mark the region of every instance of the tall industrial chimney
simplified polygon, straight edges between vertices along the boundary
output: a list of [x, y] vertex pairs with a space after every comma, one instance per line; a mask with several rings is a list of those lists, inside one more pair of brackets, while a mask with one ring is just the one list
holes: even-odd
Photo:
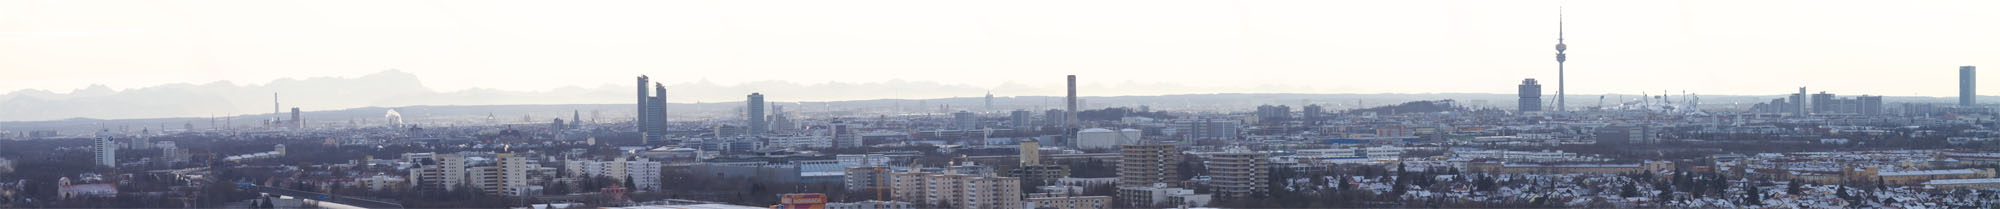
[[1075, 127], [1080, 126], [1079, 118], [1077, 118], [1078, 108], [1076, 88], [1076, 75], [1067, 75], [1067, 95], [1066, 99], [1067, 107], [1065, 115], [1065, 122], [1064, 126], [1073, 130], [1065, 130], [1068, 131], [1074, 131]]

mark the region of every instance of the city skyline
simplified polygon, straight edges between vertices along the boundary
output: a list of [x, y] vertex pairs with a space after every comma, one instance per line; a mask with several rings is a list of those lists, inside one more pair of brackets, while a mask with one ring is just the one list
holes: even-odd
[[[0, 95], [0, 100], [21, 108], [37, 110], [28, 112], [0, 112], [1, 121], [38, 121], [76, 118], [123, 119], [265, 115], [268, 119], [285, 117], [272, 109], [271, 92], [282, 92], [282, 107], [301, 108], [309, 112], [356, 109], [436, 106], [632, 104], [633, 84], [592, 88], [567, 88], [542, 92], [519, 92], [496, 90], [445, 92], [422, 90], [423, 82], [412, 75], [398, 71], [388, 71], [358, 78], [316, 78], [308, 80], [281, 80], [265, 86], [236, 86], [227, 84], [173, 85], [130, 90], [93, 89], [86, 93], [58, 94], [46, 92], [17, 92]], [[989, 89], [921, 82], [808, 84], [760, 83], [764, 88], [745, 86], [721, 86], [710, 83], [684, 84], [655, 84], [647, 93], [675, 91], [662, 102], [677, 106], [742, 102], [744, 93], [757, 92], [782, 96], [773, 102], [835, 103], [900, 100], [918, 104], [926, 100], [980, 99], [990, 90], [995, 96], [998, 110], [1032, 106], [1036, 109], [1065, 109], [1064, 95], [1004, 94], [998, 92], [1039, 92], [1062, 86], [1012, 86], [1006, 89]], [[1092, 85], [1089, 78], [1077, 81], [1083, 98], [1124, 98], [1092, 108], [1140, 105], [1180, 109], [1186, 102], [1159, 103], [1156, 99], [1131, 100], [1139, 98], [1202, 98], [1208, 95], [1285, 95], [1285, 99], [1263, 99], [1241, 104], [1245, 105], [1318, 103], [1340, 105], [1344, 107], [1382, 105], [1403, 101], [1454, 99], [1478, 106], [1514, 109], [1525, 98], [1516, 91], [1504, 93], [1393, 93], [1375, 94], [1242, 92], [1138, 95], [1092, 95], [1110, 89], [1195, 89], [1170, 84], [1148, 85], [1138, 84]], [[1771, 98], [1783, 98], [1797, 93], [1794, 86], [1758, 94], [1734, 95], [1672, 90], [1610, 94], [1580, 94], [1571, 98], [1581, 100], [1569, 103], [1576, 109], [1641, 101], [1640, 96], [1665, 94], [1678, 101], [1699, 95], [1707, 110], [1740, 111]], [[1953, 103], [1959, 100], [1954, 96], [1914, 96], [1872, 94], [1846, 88], [1812, 87], [1816, 90], [1851, 95], [1882, 96], [1890, 103]], [[1543, 90], [1534, 98], [1543, 110], [1554, 110], [1554, 92]], [[711, 113], [728, 109], [708, 109], [672, 111], [678, 113]], [[951, 106], [968, 110], [979, 110], [983, 104], [969, 103]], [[1522, 82], [1508, 84], [1509, 90], [1519, 90]], [[1155, 100], [1150, 103], [1130, 103], [1142, 100]], [[89, 107], [135, 107], [131, 108], [93, 108]]]
[[717, 1], [377, 0], [325, 1], [211, 0], [0, 0], [0, 107], [0, 208], [451, 208], [761, 209], [1470, 208], [1985, 208], [2000, 204], [2000, 95], [1979, 95], [1977, 65], [2000, 60], [2000, 2], [1960, 0], [1908, 2], [1771, 0], [1739, 1], [1186, 0], [1024, 1], [965, 0]]
[[[1110, 17], [1090, 12], [1035, 7], [1051, 4], [1033, 2], [963, 5], [952, 3], [903, 5], [918, 9], [830, 19], [812, 17], [847, 14], [780, 6], [732, 3], [682, 5], [663, 3], [534, 5], [501, 3], [439, 2], [439, 12], [398, 3], [364, 2], [342, 5], [232, 4], [216, 14], [183, 17], [200, 23], [159, 22], [143, 18], [206, 12], [213, 9], [185, 7], [108, 16], [90, 12], [8, 11], [0, 41], [26, 47], [0, 50], [0, 67], [30, 72], [0, 80], [0, 91], [31, 89], [64, 92], [99, 84], [118, 90], [177, 83], [229, 82], [249, 85], [282, 78], [351, 77], [396, 68], [433, 80], [428, 87], [443, 91], [487, 89], [529, 91], [616, 84], [606, 79], [634, 74], [677, 75], [661, 83], [749, 84], [772, 81], [807, 84], [873, 82], [900, 80], [989, 88], [1062, 85], [1039, 76], [1074, 74], [1097, 78], [1083, 84], [1175, 84], [1189, 87], [1167, 91], [1118, 88], [1092, 89], [1092, 96], [1210, 93], [1506, 93], [1517, 78], [1554, 78], [1545, 54], [1557, 7], [1563, 7], [1572, 41], [1592, 45], [1574, 65], [1579, 95], [1669, 90], [1746, 96], [1794, 86], [1812, 86], [1862, 94], [1947, 97], [1956, 94], [1950, 87], [1883, 83], [1931, 83], [1952, 78], [1949, 67], [1984, 64], [2000, 56], [2000, 41], [1980, 38], [1999, 29], [1964, 20], [1991, 19], [1994, 2], [1923, 2], [1882, 5], [1859, 2], [1814, 2], [1808, 5], [1777, 2], [1505, 2], [1157, 2], [1160, 12], [1134, 12], [1128, 17]], [[531, 21], [504, 14], [532, 9], [600, 9], [629, 6], [599, 14]], [[590, 21], [623, 24], [656, 19], [673, 28], [563, 27], [557, 22]], [[310, 38], [304, 32], [340, 30], [349, 37], [327, 37], [330, 43], [356, 44], [350, 47], [306, 43], [283, 37]], [[662, 17], [635, 10], [735, 8]], [[489, 53], [472, 53], [445, 43], [520, 47]], [[241, 13], [269, 15], [269, 20], [213, 19]], [[91, 8], [66, 2], [14, 2], [34, 6]], [[1863, 18], [1840, 15], [1863, 8], [1879, 15]], [[897, 15], [938, 15], [934, 20], [900, 20]], [[853, 11], [876, 11], [856, 5], [818, 5]], [[440, 42], [446, 35], [467, 35], [465, 42]], [[791, 44], [793, 39], [854, 44]], [[1068, 6], [1107, 8], [1128, 4], [1100, 3]], [[1058, 95], [1045, 92], [995, 92], [1004, 95]], [[171, 43], [210, 43], [195, 49]], [[438, 13], [463, 14], [461, 19], [438, 17]], [[1795, 23], [1768, 27], [1754, 22]], [[1079, 20], [1060, 24], [1049, 17]], [[73, 53], [84, 49], [116, 53]], [[428, 29], [435, 24], [461, 29]], [[94, 62], [104, 58], [130, 61]]]

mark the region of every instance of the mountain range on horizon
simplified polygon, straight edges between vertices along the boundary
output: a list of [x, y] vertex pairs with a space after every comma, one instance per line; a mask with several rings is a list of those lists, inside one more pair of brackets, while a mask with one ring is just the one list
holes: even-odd
[[[31, 121], [76, 118], [115, 119], [224, 116], [271, 113], [297, 107], [306, 112], [368, 107], [390, 107], [438, 105], [604, 104], [630, 103], [634, 87], [608, 84], [590, 88], [573, 86], [540, 91], [512, 91], [480, 88], [443, 92], [429, 89], [413, 74], [394, 69], [352, 78], [320, 77], [301, 79], [279, 79], [263, 84], [239, 84], [223, 81], [200, 84], [171, 84], [131, 89], [115, 90], [103, 85], [96, 85], [66, 93], [32, 89], [0, 94], [0, 121]], [[666, 85], [671, 103], [709, 103], [739, 101], [749, 92], [761, 92], [772, 97], [771, 101], [849, 101], [887, 99], [977, 98], [989, 92], [1060, 92], [1060, 87], [1047, 88], [1009, 83], [992, 88], [919, 81], [890, 80], [882, 82], [805, 84], [781, 81], [763, 81], [729, 85], [720, 85], [703, 81]], [[1428, 99], [1447, 99], [1434, 94], [1317, 94], [1322, 101], [1346, 100], [1367, 95], [1393, 101]], [[1165, 92], [1202, 90], [1194, 87], [1159, 84], [1126, 84], [1110, 87], [1090, 85], [1079, 87], [1090, 93], [1089, 88], [1139, 88]], [[1702, 95], [1704, 102], [1752, 103], [1764, 101], [1777, 96]], [[1493, 106], [1512, 107], [1511, 94], [1470, 93], [1455, 99], [1488, 99]], [[1890, 102], [1948, 102], [1951, 98], [1927, 97], [1889, 97]], [[1597, 102], [1589, 95], [1571, 95], [1572, 105], [1588, 105]], [[1053, 95], [996, 95], [1000, 97], [1031, 96], [1060, 96]], [[1297, 103], [1282, 101], [1257, 101], [1278, 104]], [[1164, 96], [1201, 94], [1159, 94]], [[272, 104], [275, 92], [278, 104]], [[1404, 98], [1395, 95], [1413, 95]]]
[[[36, 89], [19, 90], [0, 95], [0, 121], [25, 121], [73, 118], [121, 119], [132, 118], [193, 117], [269, 113], [275, 107], [282, 112], [294, 107], [309, 111], [367, 107], [389, 107], [427, 105], [573, 104], [602, 104], [628, 102], [634, 88], [627, 86], [606, 85], [588, 88], [572, 86], [541, 91], [512, 91], [480, 88], [443, 92], [429, 89], [413, 74], [395, 69], [352, 78], [320, 77], [301, 79], [279, 79], [263, 84], [239, 84], [223, 81], [200, 84], [171, 84], [129, 89], [115, 90], [103, 85], [95, 85], [65, 93]], [[775, 81], [755, 82], [736, 85], [721, 85], [705, 82], [694, 82], [668, 85], [670, 97], [677, 103], [694, 103], [706, 98], [740, 98], [749, 92], [784, 95], [813, 95], [818, 99], [877, 97], [888, 92], [893, 95], [924, 97], [966, 96], [983, 93], [990, 89], [930, 82], [912, 82], [893, 80], [887, 82], [803, 84]]]

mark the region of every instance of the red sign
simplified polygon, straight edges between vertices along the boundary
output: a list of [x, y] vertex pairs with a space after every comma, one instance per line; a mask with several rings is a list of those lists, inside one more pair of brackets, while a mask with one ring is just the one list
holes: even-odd
[[798, 194], [785, 194], [781, 196], [780, 206], [789, 209], [823, 209], [828, 201], [825, 195], [821, 193], [800, 193]]

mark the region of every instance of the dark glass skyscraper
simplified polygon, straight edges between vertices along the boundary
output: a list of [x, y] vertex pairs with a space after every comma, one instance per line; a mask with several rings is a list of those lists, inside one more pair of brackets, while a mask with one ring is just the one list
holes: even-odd
[[648, 115], [650, 123], [646, 130], [653, 139], [662, 139], [662, 137], [667, 131], [667, 117], [666, 96], [664, 86], [656, 82], [654, 85], [654, 92], [655, 96], [649, 98]]
[[637, 78], [637, 98], [635, 124], [642, 137], [642, 143], [649, 144], [663, 143], [664, 137], [666, 130], [666, 112], [665, 93], [664, 86], [658, 83], [652, 83], [655, 87], [651, 93], [657, 96], [650, 95], [646, 85], [650, 82], [649, 77], [642, 75]]
[[1541, 86], [1535, 79], [1530, 78], [1528, 79], [1524, 79], [1521, 84], [1518, 85], [1518, 112], [1524, 113], [1542, 111], [1542, 101], [1540, 100]]
[[764, 118], [765, 114], [764, 110], [765, 106], [764, 97], [761, 93], [751, 93], [747, 99], [747, 106], [745, 110], [749, 135], [757, 135], [765, 133], [767, 130], [767, 124]]

